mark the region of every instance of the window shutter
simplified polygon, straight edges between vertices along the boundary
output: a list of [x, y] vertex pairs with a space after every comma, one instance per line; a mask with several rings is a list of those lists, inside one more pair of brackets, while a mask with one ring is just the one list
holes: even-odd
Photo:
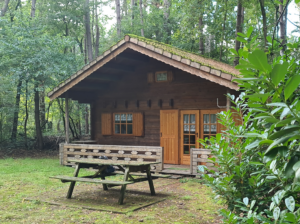
[[154, 83], [154, 73], [148, 73], [147, 75], [147, 79], [148, 83]]
[[172, 71], [168, 71], [167, 74], [167, 80], [170, 82], [174, 81], [173, 80], [173, 72]]
[[102, 113], [101, 116], [101, 129], [102, 135], [112, 135], [112, 114], [110, 113]]
[[136, 136], [144, 136], [144, 118], [143, 113], [133, 113], [133, 135]]

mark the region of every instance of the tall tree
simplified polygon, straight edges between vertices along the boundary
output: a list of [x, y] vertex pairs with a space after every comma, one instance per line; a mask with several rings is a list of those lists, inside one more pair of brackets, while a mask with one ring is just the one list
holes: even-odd
[[165, 32], [167, 36], [166, 39], [166, 43], [169, 43], [171, 39], [171, 35], [170, 18], [169, 19], [170, 15], [171, 1], [171, 0], [164, 0], [163, 2], [164, 18], [164, 26]]
[[[279, 8], [280, 16], [281, 16], [279, 21], [280, 27], [280, 35], [281, 43], [283, 47], [281, 53], [282, 55], [286, 47], [286, 36], [287, 20], [287, 7], [288, 6], [284, 7], [283, 2], [283, 0], [280, 0], [281, 4], [280, 3]], [[289, 2], [285, 3], [288, 4], [288, 3]]]
[[85, 22], [86, 42], [87, 52], [88, 60], [90, 63], [93, 59], [92, 42], [91, 34], [90, 21], [90, 4], [89, 0], [86, 0], [85, 5], [85, 14], [84, 18]]
[[99, 43], [100, 35], [99, 26], [98, 11], [98, 2], [97, 0], [93, 0], [95, 1], [95, 19], [96, 27], [95, 48], [95, 57], [99, 56]]
[[142, 0], [139, 1], [140, 13], [140, 18], [141, 22], [140, 20], [141, 24], [141, 36], [145, 37], [144, 36], [144, 28], [143, 13], [143, 6], [142, 8], [143, 3]]
[[120, 0], [115, 0], [116, 7], [116, 11], [117, 25], [117, 35], [119, 39], [121, 36], [121, 21], [120, 6]]
[[226, 26], [227, 14], [227, 6], [228, 0], [225, 0], [224, 8], [225, 6], [224, 13], [224, 20], [222, 28], [221, 40], [220, 47], [220, 53], [219, 60], [222, 61], [223, 46], [225, 31]]
[[267, 19], [265, 5], [265, 0], [259, 0], [260, 7], [263, 21], [263, 36], [264, 48], [266, 48], [267, 44]]
[[10, 0], [5, 0], [3, 7], [1, 10], [0, 16], [4, 16], [8, 8], [8, 7]]
[[[242, 32], [243, 22], [242, 24], [243, 20], [243, 11], [242, 0], [238, 0], [237, 9], [237, 14], [236, 29], [236, 33], [235, 48], [236, 52], [238, 52], [240, 48], [241, 42], [237, 40], [237, 35], [238, 37], [237, 33], [240, 32], [240, 33]], [[239, 57], [237, 57], [239, 56], [235, 57], [234, 64], [235, 65], [239, 64]]]

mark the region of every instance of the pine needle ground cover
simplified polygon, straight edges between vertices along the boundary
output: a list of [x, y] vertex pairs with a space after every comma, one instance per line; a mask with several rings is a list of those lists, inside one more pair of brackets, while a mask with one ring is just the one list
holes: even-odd
[[[221, 208], [220, 203], [216, 203], [211, 192], [211, 189], [201, 184], [197, 180], [189, 179], [176, 180], [172, 179], [160, 179], [154, 180], [155, 189], [157, 194], [154, 198], [150, 196], [147, 182], [138, 183], [127, 186], [128, 191], [125, 197], [125, 202], [123, 207], [117, 204], [119, 193], [119, 187], [112, 188], [108, 192], [104, 192], [101, 185], [80, 183], [76, 184], [72, 199], [70, 200], [65, 199], [69, 183], [64, 184], [57, 180], [49, 179], [49, 176], [58, 175], [72, 175], [74, 169], [60, 166], [57, 159], [4, 159], [0, 161], [0, 211], [0, 222], [3, 223], [137, 223], [141, 222], [148, 223], [220, 223], [220, 218], [217, 211]], [[106, 208], [109, 210], [123, 212], [126, 214], [119, 214], [112, 212], [98, 211], [99, 208]], [[89, 171], [82, 171], [81, 175], [91, 174]], [[57, 202], [50, 204], [42, 201]], [[111, 178], [121, 178], [119, 175]], [[152, 203], [152, 205], [145, 207], [144, 206]], [[144, 207], [135, 211], [133, 211], [140, 207]]]

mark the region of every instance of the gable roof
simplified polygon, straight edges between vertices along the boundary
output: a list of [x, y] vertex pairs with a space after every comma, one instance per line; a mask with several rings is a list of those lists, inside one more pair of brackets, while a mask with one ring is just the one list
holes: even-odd
[[203, 57], [199, 55], [182, 50], [160, 42], [156, 41], [133, 35], [126, 35], [125, 37], [101, 55], [78, 71], [48, 93], [48, 97], [52, 100], [60, 96], [78, 83], [97, 70], [120, 54], [128, 48], [158, 60], [189, 73], [195, 75], [231, 89], [238, 90], [239, 88], [237, 83], [231, 81], [240, 75], [239, 71], [227, 64]]

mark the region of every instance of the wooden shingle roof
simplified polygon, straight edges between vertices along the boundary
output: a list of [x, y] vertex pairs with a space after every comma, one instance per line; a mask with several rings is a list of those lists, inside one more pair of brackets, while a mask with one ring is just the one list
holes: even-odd
[[52, 100], [62, 95], [78, 83], [97, 70], [127, 49], [131, 49], [165, 63], [192, 74], [235, 90], [239, 89], [238, 84], [232, 81], [234, 78], [239, 77], [239, 71], [227, 64], [203, 57], [199, 55], [182, 50], [175, 47], [152, 40], [133, 35], [126, 35], [125, 37], [90, 63], [86, 65], [80, 70], [78, 71], [48, 93], [49, 98]]

